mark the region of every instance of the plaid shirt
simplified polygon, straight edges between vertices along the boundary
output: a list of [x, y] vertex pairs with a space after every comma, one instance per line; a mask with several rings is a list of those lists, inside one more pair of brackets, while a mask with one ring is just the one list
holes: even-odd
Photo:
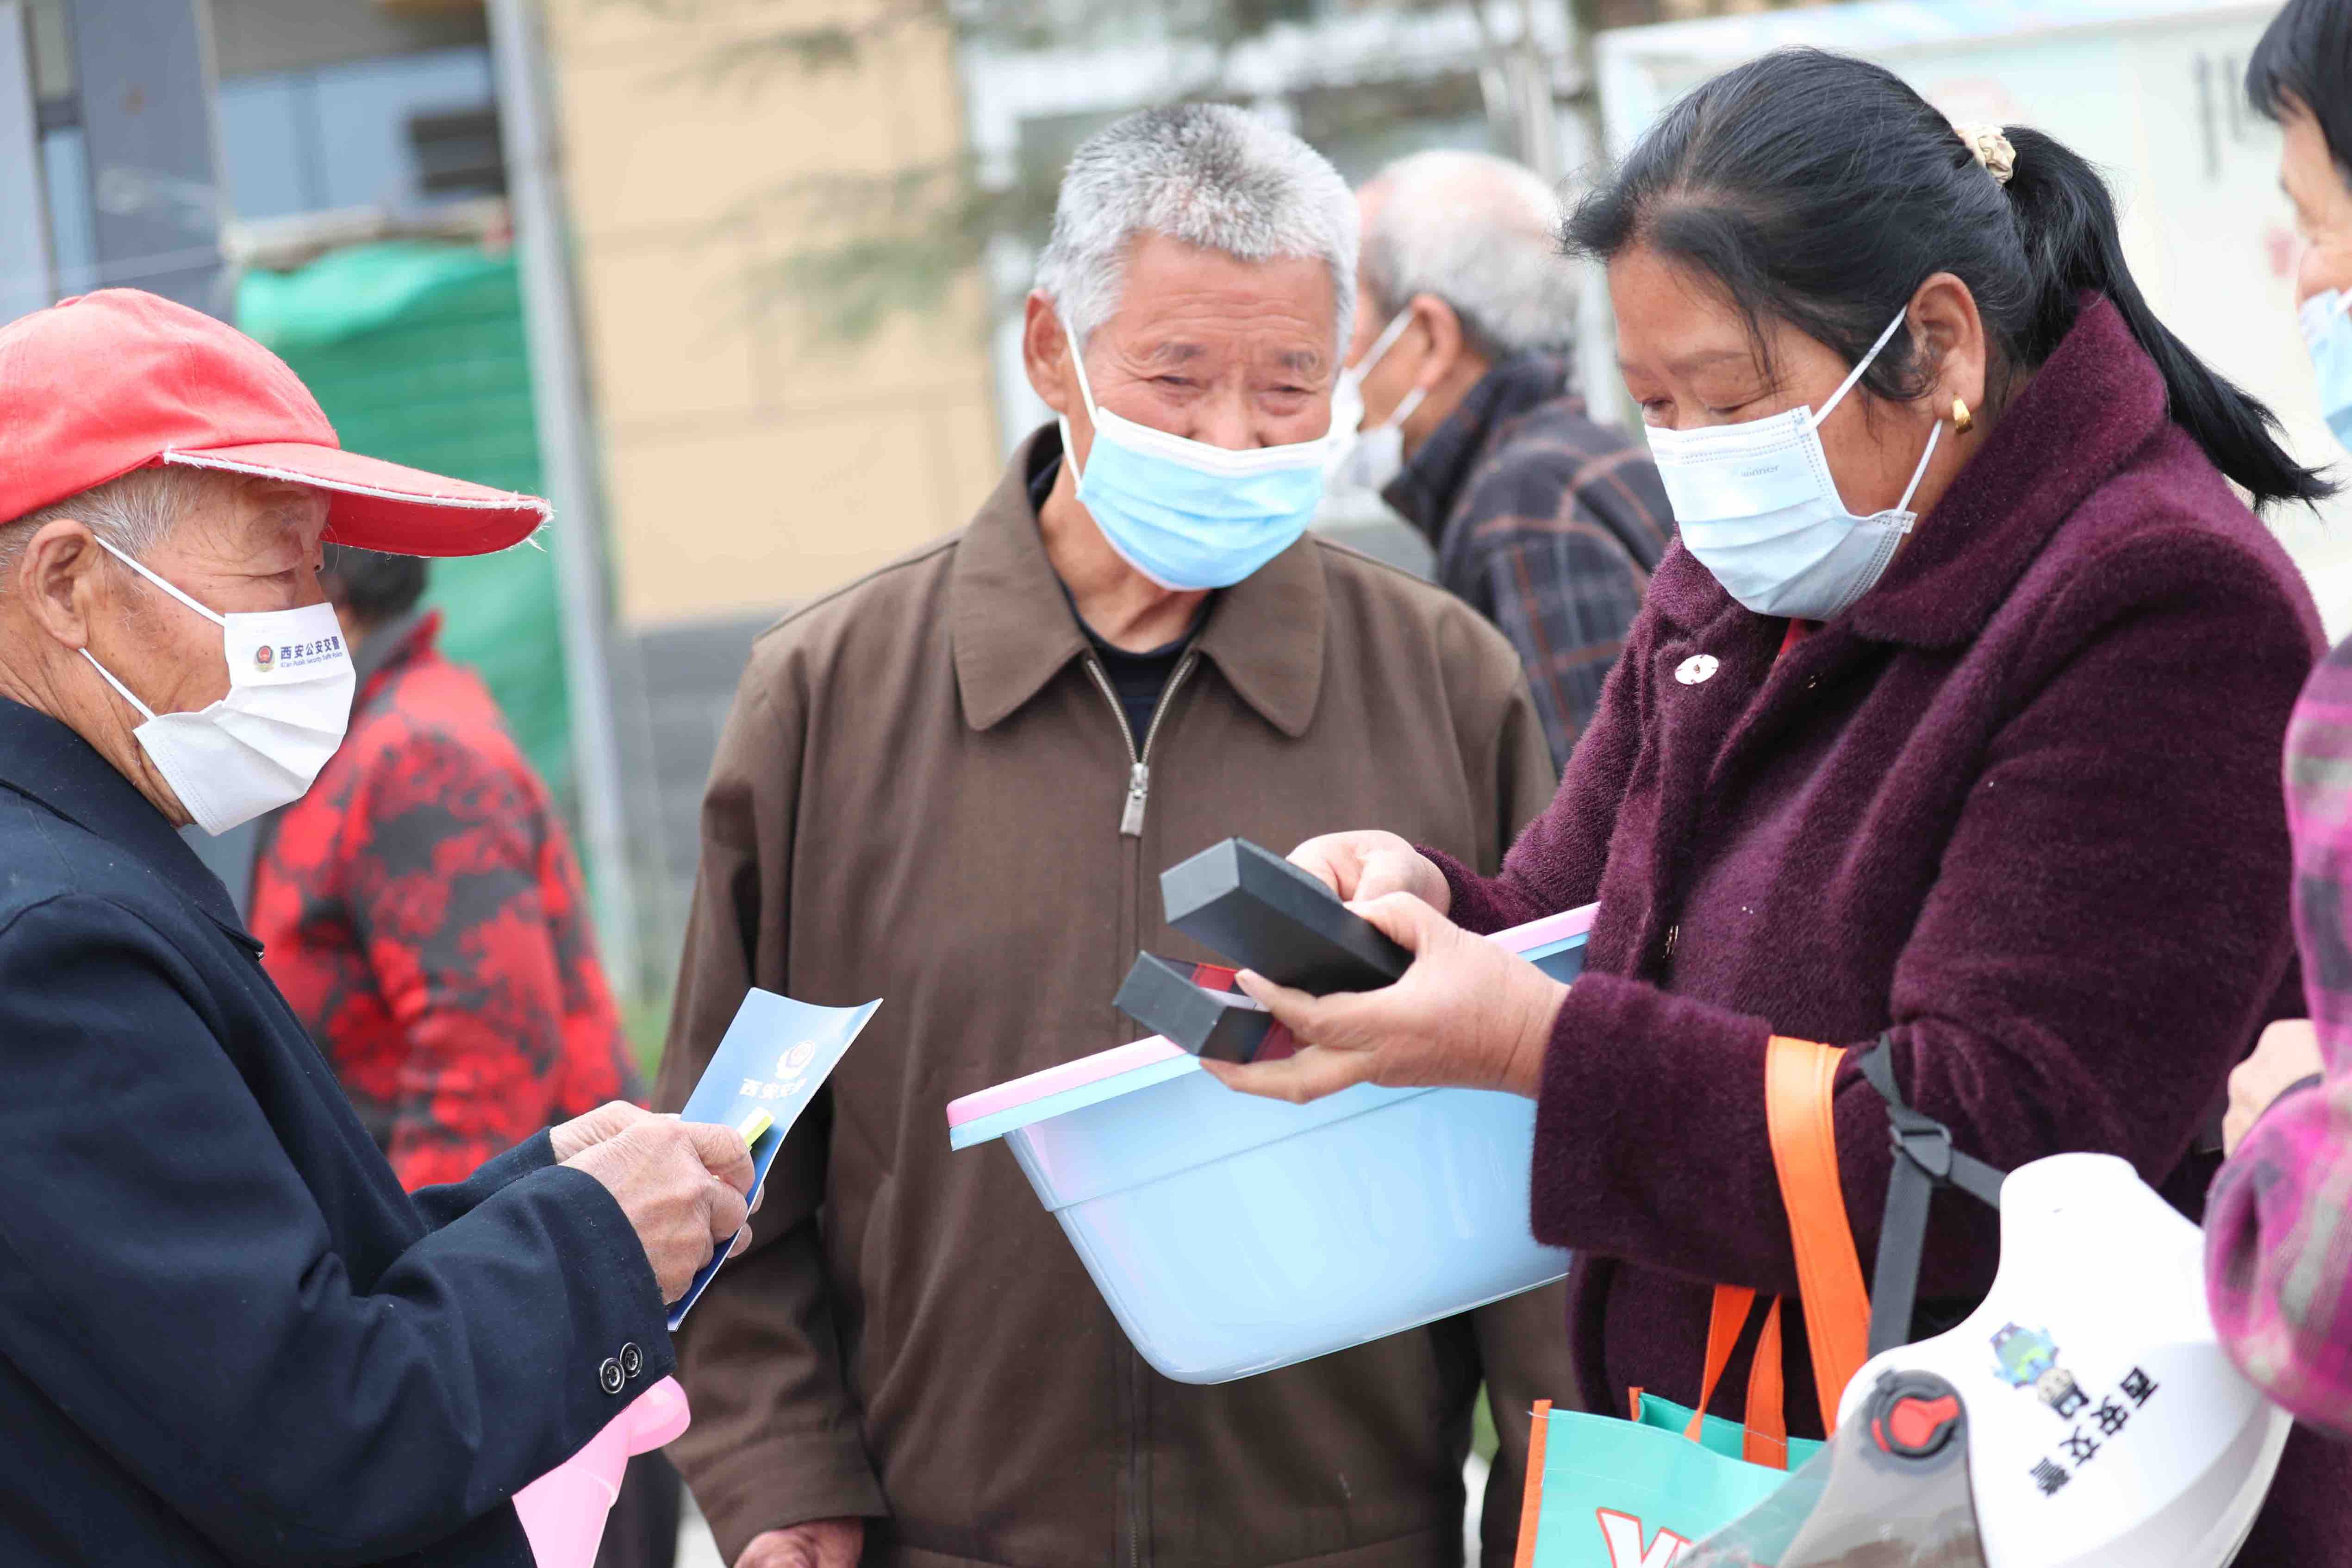
[[318, 1045], [406, 1188], [462, 1181], [485, 1161], [548, 1125], [636, 1092], [617, 1012], [593, 947], [581, 875], [545, 787], [520, 752], [480, 679], [436, 653], [435, 614], [385, 630], [361, 655], [364, 673], [346, 739], [307, 795], [277, 816], [257, 861], [249, 928], [265, 944], [265, 966]]
[[1439, 582], [1496, 623], [1520, 653], [1557, 766], [1562, 766], [1597, 705], [1601, 690], [1674, 531], [1670, 506], [1643, 445], [1588, 417], [1581, 399], [1566, 390], [1567, 363], [1548, 355], [1528, 354], [1502, 362], [1479, 382], [1384, 491], [1384, 499], [1429, 537], [1436, 551]]
[[2302, 1421], [2352, 1436], [2352, 640], [2317, 667], [2289, 726], [2285, 784], [2294, 852], [2294, 914], [2309, 1011], [2326, 1068], [2321, 1086], [2285, 1094], [2258, 1121], [2211, 1188], [2206, 1219], [2209, 1303], [2223, 1341], [2247, 1375]]

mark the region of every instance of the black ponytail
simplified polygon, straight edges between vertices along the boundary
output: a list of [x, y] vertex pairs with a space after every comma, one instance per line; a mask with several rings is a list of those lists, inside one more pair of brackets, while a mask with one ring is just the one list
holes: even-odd
[[2170, 416], [2193, 436], [2219, 468], [2263, 502], [2284, 500], [2316, 500], [2333, 493], [2334, 485], [2295, 463], [2273, 437], [2279, 423], [2272, 409], [2208, 366], [2155, 315], [2127, 269], [2110, 191], [2094, 166], [2060, 142], [2029, 127], [2004, 129], [2017, 156], [2008, 193], [2039, 297], [2032, 331], [2022, 345], [2022, 363], [2033, 365], [2047, 358], [2073, 323], [2075, 299], [2084, 290], [2105, 294], [2116, 305], [2141, 347], [2155, 362], [2167, 383]]
[[[2015, 153], [2013, 176], [2004, 189], [1940, 113], [1885, 68], [1816, 49], [1786, 49], [1715, 77], [1681, 100], [1569, 217], [1565, 237], [1571, 251], [1605, 260], [1639, 243], [1714, 277], [1759, 334], [1763, 320], [1781, 320], [1856, 363], [1928, 277], [1948, 270], [1971, 289], [1995, 353], [1989, 397], [1998, 407], [2014, 374], [2040, 366], [2073, 327], [2085, 292], [2109, 297], [2165, 378], [2171, 417], [2260, 505], [2283, 500], [2318, 500], [2335, 487], [2294, 461], [2273, 437], [2279, 422], [2267, 407], [2209, 368], [2154, 316], [2125, 264], [2112, 196], [2094, 167], [2053, 138], [2022, 126], [2005, 130]], [[1897, 401], [1919, 395], [1930, 374], [1908, 335], [1898, 334], [1862, 379], [1873, 395]]]

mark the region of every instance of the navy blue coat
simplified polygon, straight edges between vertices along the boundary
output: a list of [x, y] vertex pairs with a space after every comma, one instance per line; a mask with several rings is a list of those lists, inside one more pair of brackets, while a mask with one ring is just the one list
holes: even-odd
[[545, 1132], [457, 1185], [404, 1194], [318, 1051], [264, 973], [226, 890], [136, 789], [67, 726], [0, 700], [0, 1563], [10, 1564], [494, 1564], [527, 1568], [532, 1558], [508, 1497], [565, 1458], [674, 1364], [659, 1289], [637, 1239], [608, 1191], [585, 1173], [554, 1165]]

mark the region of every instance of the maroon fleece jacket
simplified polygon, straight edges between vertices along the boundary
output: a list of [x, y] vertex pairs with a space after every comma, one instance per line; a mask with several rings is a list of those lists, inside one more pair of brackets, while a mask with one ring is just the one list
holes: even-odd
[[[1489, 880], [1444, 860], [1459, 922], [1486, 931], [1598, 900], [1586, 970], [1562, 1005], [1544, 1067], [1532, 1194], [1536, 1235], [1578, 1251], [1570, 1310], [1582, 1406], [1622, 1415], [1629, 1386], [1695, 1400], [1714, 1282], [1793, 1296], [1798, 1280], [1767, 1134], [1762, 1062], [1773, 1033], [1857, 1047], [1889, 1030], [1899, 1086], [1966, 1149], [2004, 1169], [2063, 1150], [2112, 1152], [2191, 1204], [2210, 1169], [2190, 1146], [2279, 993], [2293, 955], [2280, 758], [2289, 711], [2322, 644], [2315, 609], [2293, 563], [2168, 412], [2164, 382], [2110, 301], [2087, 296], [2080, 317], [1870, 594], [1781, 655], [1786, 622], [1748, 613], [1682, 548], [1668, 554], [1556, 798]], [[1891, 1163], [1885, 1106], [1849, 1061], [1837, 1080], [1835, 1116], [1843, 1192], [1867, 1270]], [[1983, 1293], [1998, 1261], [1997, 1219], [1966, 1198], [1938, 1196], [1920, 1291], [1948, 1320]], [[1802, 1324], [1791, 1321], [1784, 1350], [1790, 1431], [1822, 1432]], [[2338, 1524], [2309, 1519], [2261, 1562], [2352, 1562], [2313, 1544]], [[1746, 1384], [1744, 1349], [1715, 1408], [1736, 1416]]]

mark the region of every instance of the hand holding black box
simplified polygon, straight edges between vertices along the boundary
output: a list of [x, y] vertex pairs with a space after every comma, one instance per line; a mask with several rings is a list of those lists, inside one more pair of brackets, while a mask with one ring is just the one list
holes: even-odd
[[1317, 995], [1378, 989], [1402, 978], [1412, 955], [1344, 905], [1319, 879], [1255, 843], [1231, 837], [1161, 873], [1164, 911], [1171, 924], [1214, 951], [1278, 984]]
[[[1118, 1009], [1147, 1028], [1171, 1040], [1198, 1056], [1243, 1064], [1253, 1061], [1276, 1024], [1263, 1005], [1239, 992], [1214, 989], [1201, 983], [1197, 966], [1175, 963], [1147, 952], [1139, 954], [1114, 1003]], [[1231, 973], [1222, 969], [1214, 972], [1221, 980]]]

